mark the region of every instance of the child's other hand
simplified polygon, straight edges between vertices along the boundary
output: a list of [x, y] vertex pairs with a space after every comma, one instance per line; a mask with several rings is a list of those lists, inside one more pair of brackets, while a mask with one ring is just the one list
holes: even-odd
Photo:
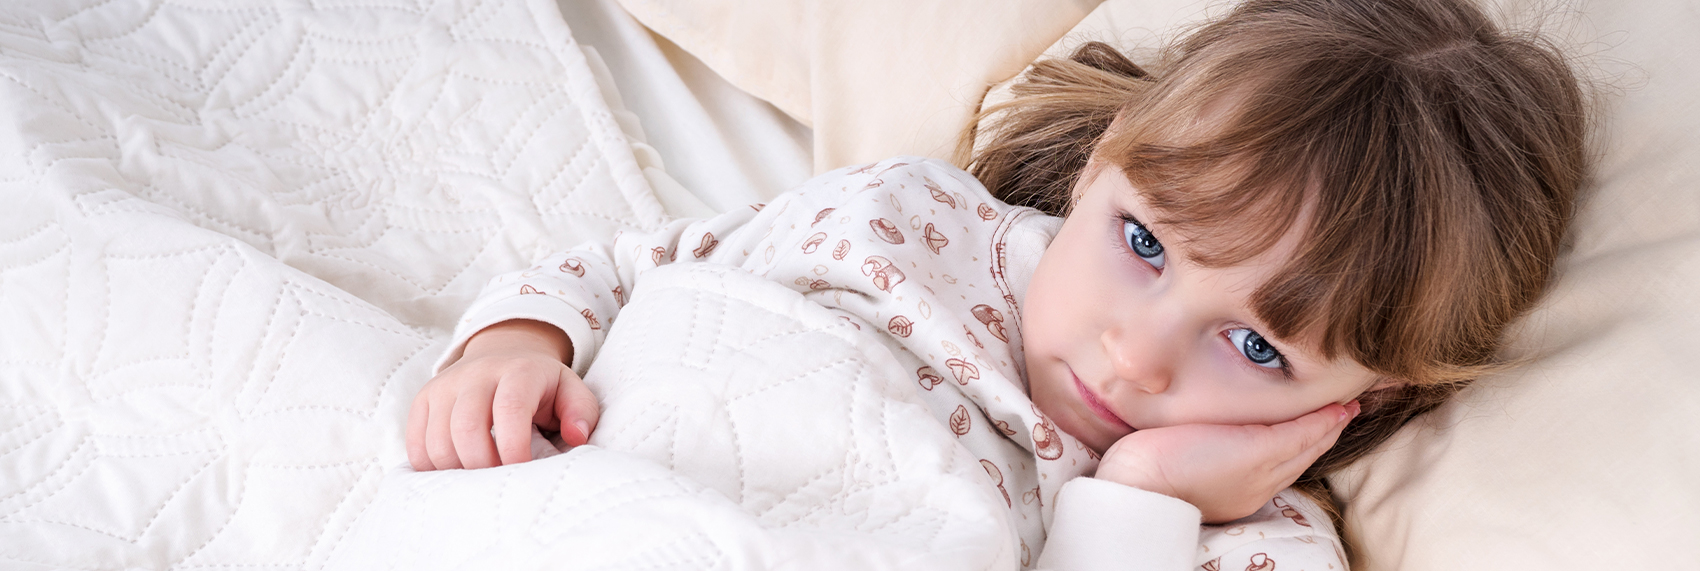
[[489, 467], [530, 461], [531, 425], [558, 431], [569, 445], [585, 444], [599, 417], [599, 404], [579, 376], [564, 364], [571, 359], [571, 343], [557, 327], [532, 320], [511, 320], [484, 329], [469, 339], [462, 357], [430, 381], [415, 398], [408, 419], [407, 448], [410, 462], [416, 470]]
[[1345, 407], [1333, 403], [1297, 419], [1272, 426], [1250, 425], [1243, 426], [1190, 424], [1136, 431], [1118, 440], [1104, 455], [1094, 477], [1178, 498], [1199, 507], [1206, 523], [1222, 523], [1250, 515], [1293, 482], [1336, 441], [1345, 425], [1360, 409], [1355, 400]]

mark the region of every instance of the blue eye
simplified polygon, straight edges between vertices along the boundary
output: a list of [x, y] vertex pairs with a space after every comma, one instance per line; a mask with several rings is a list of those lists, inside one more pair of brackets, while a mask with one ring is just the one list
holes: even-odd
[[1123, 217], [1123, 228], [1124, 240], [1137, 256], [1148, 263], [1156, 269], [1161, 270], [1165, 267], [1164, 249], [1161, 243], [1151, 234], [1149, 230], [1136, 220]]
[[1240, 328], [1228, 331], [1228, 336], [1231, 342], [1248, 360], [1261, 367], [1277, 369], [1282, 368], [1284, 364], [1279, 351], [1274, 348], [1270, 343], [1259, 334], [1249, 329]]

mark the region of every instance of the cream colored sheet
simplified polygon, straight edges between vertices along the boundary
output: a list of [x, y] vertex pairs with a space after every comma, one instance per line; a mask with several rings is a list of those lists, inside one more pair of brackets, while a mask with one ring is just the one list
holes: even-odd
[[807, 179], [812, 173], [811, 130], [765, 102], [731, 85], [697, 59], [663, 38], [653, 35], [613, 0], [558, 0], [561, 12], [582, 43], [598, 54], [612, 80], [601, 83], [617, 87], [616, 114], [623, 109], [631, 114], [622, 123], [633, 138], [646, 142], [653, 153], [639, 152], [639, 160], [666, 173], [648, 172], [660, 202], [675, 216], [702, 217], [752, 203], [761, 203]]

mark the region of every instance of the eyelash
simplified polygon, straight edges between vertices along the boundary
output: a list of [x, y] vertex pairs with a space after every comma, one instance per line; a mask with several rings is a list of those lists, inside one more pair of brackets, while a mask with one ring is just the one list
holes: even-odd
[[[1259, 374], [1267, 374], [1270, 368], [1257, 365], [1234, 344], [1229, 332], [1239, 328], [1235, 328], [1223, 332], [1224, 339], [1229, 343], [1230, 349], [1237, 357], [1242, 366], [1255, 370]], [[1295, 381], [1290, 363], [1285, 352], [1258, 332], [1258, 336], [1274, 350], [1281, 364], [1278, 369], [1284, 381]], [[1122, 224], [1123, 229], [1128, 224], [1137, 225], [1156, 241], [1160, 250], [1157, 256], [1166, 256], [1166, 249], [1161, 247], [1161, 240], [1156, 238], [1149, 228], [1129, 213], [1119, 212], [1116, 217]], [[1125, 231], [1117, 232], [1124, 252], [1128, 255], [1151, 267], [1160, 274], [1163, 270], [1139, 254], [1128, 241]], [[1254, 329], [1243, 328], [1255, 333]]]
[[[1272, 368], [1262, 367], [1252, 362], [1234, 343], [1228, 333], [1235, 329], [1248, 328], [1236, 327], [1223, 331], [1222, 335], [1229, 345], [1229, 350], [1235, 354], [1242, 366], [1261, 374], [1267, 374]], [[1281, 364], [1279, 368], [1273, 369], [1279, 371], [1283, 381], [1291, 382], [1296, 380], [1293, 373], [1290, 362], [1286, 357], [1286, 353], [1277, 347], [1264, 336], [1264, 341], [1274, 350]]]

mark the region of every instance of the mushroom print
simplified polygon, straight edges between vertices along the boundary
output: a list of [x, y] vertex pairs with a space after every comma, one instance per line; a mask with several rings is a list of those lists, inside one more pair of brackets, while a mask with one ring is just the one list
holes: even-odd
[[1012, 507], [1013, 503], [1009, 494], [1004, 486], [1004, 480], [1000, 470], [996, 466], [995, 464], [982, 458], [980, 462], [1003, 496], [1006, 501], [1006, 507]]
[[924, 229], [923, 236], [923, 241], [927, 248], [935, 254], [939, 254], [942, 248], [948, 245], [949, 241], [943, 234], [937, 231], [933, 223], [927, 223]]
[[701, 240], [700, 245], [691, 252], [697, 258], [705, 258], [711, 253], [718, 244], [718, 240], [714, 237], [712, 233], [705, 233]]
[[1273, 571], [1277, 568], [1274, 560], [1268, 557], [1266, 553], [1256, 553], [1250, 559], [1249, 564], [1246, 568], [1246, 571]]
[[907, 338], [912, 332], [913, 326], [913, 322], [905, 316], [899, 315], [892, 318], [888, 324], [888, 330], [891, 334], [901, 338]]
[[904, 243], [905, 241], [903, 236], [895, 224], [889, 220], [883, 218], [879, 218], [870, 221], [869, 223], [876, 236], [889, 243], [895, 245]]
[[956, 435], [961, 436], [968, 434], [972, 426], [971, 417], [964, 405], [959, 405], [949, 417], [949, 425], [951, 429]]
[[811, 225], [811, 227], [819, 223], [832, 213], [836, 208], [825, 208], [817, 213]]
[[625, 300], [623, 286], [615, 286], [611, 291], [617, 305], [625, 305]]
[[588, 309], [585, 309], [580, 312], [590, 326], [591, 330], [601, 330], [601, 324], [592, 311]]
[[813, 254], [818, 248], [827, 238], [827, 234], [823, 232], [812, 235], [802, 246], [802, 251], [806, 254]]
[[1063, 450], [1062, 442], [1059, 434], [1055, 428], [1051, 426], [1048, 420], [1034, 425], [1032, 432], [1036, 455], [1045, 460], [1055, 460], [1061, 457]]
[[942, 376], [938, 374], [936, 370], [929, 366], [924, 366], [917, 370], [918, 381], [923, 389], [930, 390], [943, 382]]
[[889, 259], [879, 256], [870, 256], [865, 261], [861, 268], [864, 275], [872, 277], [873, 286], [889, 293], [898, 283], [904, 282], [905, 276]]
[[1290, 519], [1296, 524], [1307, 527], [1311, 527], [1304, 515], [1297, 510], [1280, 497], [1277, 497], [1272, 500], [1273, 505], [1281, 509], [1281, 514]]
[[569, 257], [565, 259], [563, 263], [559, 266], [559, 270], [564, 273], [568, 273], [578, 277], [583, 277], [585, 274], [585, 269], [581, 260]]
[[1004, 325], [1004, 318], [1000, 311], [986, 304], [980, 304], [971, 309], [972, 315], [980, 322], [985, 325], [988, 331], [1000, 341], [1007, 343], [1008, 339]]
[[1203, 564], [1201, 567], [1204, 571], [1220, 571], [1220, 567], [1221, 559], [1217, 558]]
[[971, 381], [979, 378], [979, 371], [975, 365], [959, 358], [947, 359], [946, 364], [958, 383], [965, 386]]
[[1014, 436], [1016, 433], [1007, 422], [1000, 420], [993, 420], [992, 422], [994, 426], [998, 431], [1006, 436]]
[[529, 294], [542, 294], [544, 293], [538, 290], [534, 287], [528, 284], [524, 284], [521, 288], [519, 293], [522, 295]]

